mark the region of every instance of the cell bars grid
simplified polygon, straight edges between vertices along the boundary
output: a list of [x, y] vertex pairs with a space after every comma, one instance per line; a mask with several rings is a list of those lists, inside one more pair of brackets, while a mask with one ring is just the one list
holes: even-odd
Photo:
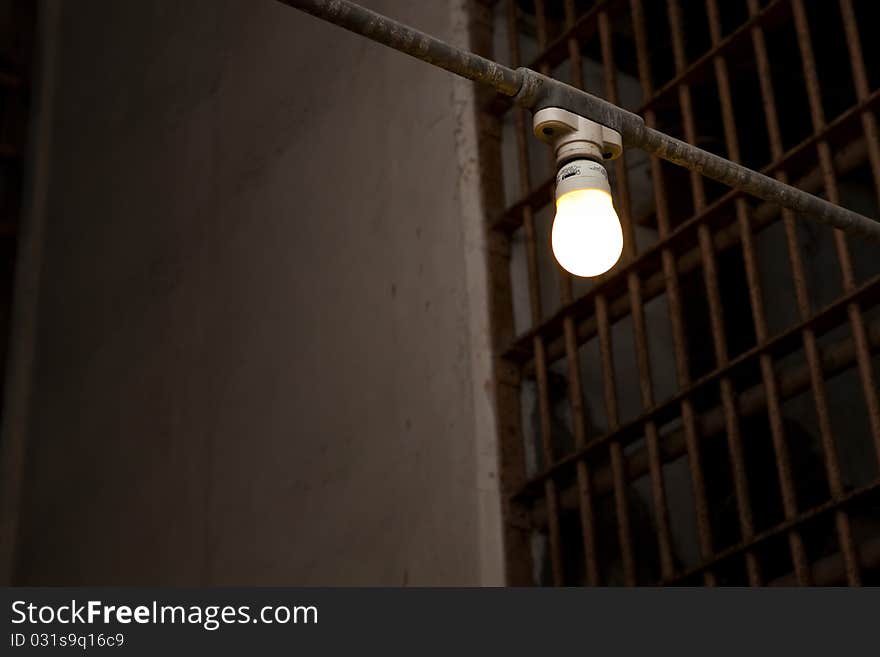
[[[880, 257], [836, 230], [804, 228], [791, 212], [722, 188], [694, 173], [680, 173], [656, 158], [628, 153], [610, 165], [614, 200], [624, 229], [625, 255], [613, 271], [589, 285], [575, 280], [546, 258], [553, 201], [553, 155], [535, 146], [529, 113], [485, 92], [481, 101], [481, 161], [489, 228], [499, 433], [508, 577], [510, 584], [876, 584], [880, 567], [880, 416], [872, 357], [880, 345]], [[864, 213], [875, 217], [880, 199], [880, 155], [876, 119], [878, 71], [868, 68], [858, 23], [870, 8], [857, 0], [685, 1], [679, 0], [508, 0], [480, 4], [471, 28], [475, 49], [513, 67], [524, 65], [584, 89], [586, 65], [595, 84], [586, 90], [621, 105], [621, 77], [641, 96], [634, 107], [647, 123], [740, 163], [748, 150], [748, 165], [838, 203], [843, 185], [860, 190]], [[867, 447], [853, 447], [861, 433], [836, 430], [834, 418], [843, 412], [862, 417]], [[773, 49], [790, 44], [795, 70], [774, 68]], [[859, 410], [841, 406], [840, 380], [858, 390]], [[770, 321], [787, 295], [793, 296], [790, 322]], [[623, 418], [621, 391], [638, 399], [641, 409]], [[840, 454], [870, 476], [847, 476]], [[635, 354], [629, 368], [615, 364], [622, 348]], [[818, 67], [815, 21], [822, 19], [823, 40]], [[657, 372], [675, 385], [658, 395]], [[659, 355], [656, 334], [668, 335], [666, 354]], [[558, 284], [558, 298], [548, 301], [548, 279]], [[822, 244], [834, 257], [822, 268]], [[506, 194], [504, 182], [518, 179], [519, 186]], [[537, 53], [523, 62], [524, 43]], [[518, 299], [527, 300], [528, 313], [518, 313]]]

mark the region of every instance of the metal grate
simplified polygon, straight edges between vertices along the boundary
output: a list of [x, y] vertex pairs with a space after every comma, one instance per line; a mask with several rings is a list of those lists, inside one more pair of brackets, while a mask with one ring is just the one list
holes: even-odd
[[[624, 258], [609, 275], [589, 283], [573, 279], [552, 263], [547, 237], [553, 212], [553, 156], [531, 136], [529, 115], [497, 97], [485, 95], [481, 115], [483, 182], [489, 219], [502, 489], [505, 497], [507, 573], [510, 584], [880, 584], [880, 419], [875, 376], [880, 335], [880, 262], [875, 247], [846, 240], [841, 232], [806, 226], [791, 214], [639, 153], [628, 153], [612, 168], [612, 189], [625, 234]], [[480, 5], [473, 28], [476, 50], [512, 66], [526, 65], [637, 112], [653, 127], [873, 217], [880, 202], [880, 153], [875, 112], [880, 95], [877, 46], [858, 31], [871, 21], [868, 0], [734, 0], [507, 1]]]

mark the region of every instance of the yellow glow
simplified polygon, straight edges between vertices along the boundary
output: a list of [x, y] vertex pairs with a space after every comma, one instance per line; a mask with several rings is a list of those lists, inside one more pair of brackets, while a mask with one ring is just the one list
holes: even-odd
[[608, 271], [618, 260], [622, 252], [623, 240], [621, 224], [613, 207], [611, 196], [607, 192], [597, 189], [584, 189], [567, 192], [556, 201], [557, 210], [552, 228], [551, 241], [553, 252], [560, 265], [574, 276], [593, 277]]

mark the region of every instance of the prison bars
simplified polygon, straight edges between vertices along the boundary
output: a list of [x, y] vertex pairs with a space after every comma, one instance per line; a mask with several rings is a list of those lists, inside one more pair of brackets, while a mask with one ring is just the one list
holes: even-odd
[[[578, 464], [576, 472], [583, 546], [586, 583], [592, 586], [600, 584], [601, 568], [598, 557], [596, 520], [591, 467], [585, 460]], [[585, 446], [589, 438], [583, 394], [574, 317], [567, 317], [564, 323], [565, 346], [568, 381], [569, 402], [572, 409], [573, 429], [576, 446]], [[573, 86], [583, 89], [583, 74], [578, 39], [570, 38], [567, 43]], [[629, 524], [621, 522], [618, 537], [621, 545], [625, 546], [623, 553], [625, 578], [635, 580], [634, 562], [630, 548]], [[619, 516], [621, 509], [626, 515], [625, 480], [620, 469], [615, 467], [614, 487], [615, 501]], [[571, 301], [573, 297], [572, 277], [566, 273], [560, 272], [560, 293], [563, 303]], [[547, 28], [542, 1], [539, 8], [540, 21], [538, 25], [539, 41], [547, 48]], [[565, 24], [570, 27], [575, 19], [574, 0], [564, 0]], [[606, 404], [610, 416], [616, 417], [616, 399], [605, 394]], [[552, 147], [546, 150], [552, 167], [556, 160]], [[601, 312], [605, 307], [597, 296], [596, 313]], [[542, 63], [540, 71], [545, 74], [549, 72], [549, 65]], [[626, 207], [621, 205], [622, 223], [626, 221]], [[515, 13], [508, 5], [508, 15], [515, 18]], [[611, 457], [618, 461], [619, 453], [615, 451]], [[606, 380], [603, 388], [608, 389]]]
[[[747, 555], [770, 538], [796, 531], [805, 523], [825, 513], [841, 513], [852, 504], [880, 493], [880, 479], [859, 488], [845, 492], [814, 508], [795, 513], [777, 525], [758, 533], [743, 536], [739, 543], [714, 553], [706, 560], [686, 571], [662, 578], [660, 584], [676, 584], [740, 554]], [[844, 339], [818, 352], [820, 374], [830, 377], [852, 366], [857, 359], [852, 339]], [[810, 366], [777, 371], [781, 398], [790, 398], [810, 389], [812, 373]], [[738, 394], [736, 401], [740, 417], [747, 417], [765, 410], [768, 403], [760, 384]], [[726, 430], [722, 407], [716, 407], [701, 414], [699, 426], [700, 440], [705, 440]], [[687, 452], [682, 430], [664, 436], [661, 455], [663, 462], [672, 461]], [[643, 449], [628, 456], [626, 474], [627, 480], [635, 480], [649, 472], [651, 456]], [[613, 474], [610, 468], [602, 468], [594, 471], [592, 496], [595, 501], [613, 492]], [[601, 436], [584, 451], [573, 453], [555, 464], [554, 473], [558, 473], [575, 461], [587, 458], [609, 440], [612, 436]], [[531, 525], [539, 529], [546, 526], [548, 510], [539, 500], [531, 512]], [[870, 352], [880, 351], [880, 322], [874, 322], [867, 328]], [[623, 426], [614, 438], [626, 444], [634, 438], [635, 425], [645, 421], [644, 417]], [[576, 490], [562, 490], [559, 495], [558, 509], [577, 507]], [[717, 380], [716, 372], [696, 384], [692, 389], [684, 391], [680, 395], [692, 395], [696, 390]], [[529, 482], [517, 498], [523, 502], [536, 481], [542, 480], [548, 473], [542, 473]], [[650, 409], [645, 415], [654, 418], [663, 415], [668, 405], [664, 404], [658, 409]], [[846, 580], [851, 581], [851, 566], [843, 551]], [[753, 357], [755, 353], [748, 353], [744, 359], [737, 359], [736, 365], [740, 366]], [[775, 358], [779, 356], [777, 343], [772, 345]], [[874, 278], [871, 283], [875, 295], [878, 281]], [[794, 578], [800, 584], [805, 583], [796, 572]], [[801, 327], [796, 327], [793, 332], [801, 331]], [[842, 311], [838, 306], [830, 310]], [[870, 285], [861, 290], [870, 290]]]
[[[734, 387], [730, 377], [721, 377], [720, 392], [724, 410], [728, 444], [741, 536], [745, 542], [752, 537], [755, 531], [746, 473]], [[767, 337], [767, 324], [763, 309], [763, 296], [747, 203], [743, 197], [737, 197], [734, 202], [748, 283], [754, 328], [758, 342], [763, 343]], [[715, 54], [713, 60], [721, 104], [723, 125], [728, 154], [733, 161], [740, 161], [739, 147], [726, 60], [719, 54]], [[712, 320], [713, 344], [717, 366], [723, 367], [729, 359], [717, 278], [706, 276]], [[771, 431], [777, 451], [780, 441], [784, 445], [779, 397], [771, 359], [767, 354], [761, 354], [760, 359], [762, 378], [771, 412]], [[716, 46], [722, 41], [720, 20], [716, 0], [706, 0], [712, 47]], [[686, 64], [682, 44], [680, 13], [677, 7], [672, 13], [674, 27], [676, 67], [680, 75]], [[762, 583], [761, 569], [756, 554], [750, 550], [744, 553], [749, 584], [754, 586]], [[699, 231], [700, 248], [705, 259], [715, 260], [714, 245], [707, 226], [701, 225]], [[689, 96], [686, 103], [681, 103], [688, 130], [693, 131], [692, 109]], [[702, 209], [706, 205], [703, 186], [693, 187], [700, 196], [698, 208]], [[804, 581], [803, 568], [796, 568], [797, 576]], [[800, 556], [800, 545], [794, 555]]]
[[[763, 354], [768, 354], [775, 361], [799, 348], [799, 338], [804, 331], [810, 331], [814, 337], [839, 324], [849, 306], [855, 304], [861, 307], [870, 308], [880, 304], [880, 276], [875, 276], [854, 290], [817, 312], [784, 331], [756, 345], [750, 349], [725, 362], [687, 386], [682, 387], [671, 397], [657, 404], [644, 408], [642, 414], [617, 429], [595, 439], [582, 450], [577, 450], [550, 465], [534, 477], [531, 483], [523, 487], [523, 491], [528, 491], [537, 482], [554, 475], [574, 461], [587, 455], [613, 438], [629, 442], [640, 435], [640, 425], [650, 420], [660, 423], [667, 422], [676, 415], [674, 408], [682, 398], [694, 396], [698, 392], [724, 378], [738, 373]], [[880, 342], [880, 324], [875, 323], [870, 332], [866, 331], [866, 341], [869, 351], [876, 351]], [[860, 357], [853, 347], [850, 363]]]
[[[730, 202], [737, 205], [737, 222], [732, 226], [719, 230], [713, 241], [721, 250], [737, 243], [742, 243], [758, 345], [755, 349], [732, 362], [730, 370], [724, 365], [726, 358], [718, 358], [719, 344], [723, 347], [723, 327], [717, 319], [718, 311], [713, 326], [713, 340], [716, 344], [716, 357], [719, 362], [719, 369], [693, 387], [685, 387], [669, 404], [690, 398], [700, 387], [727, 378], [729, 372], [754, 359], [762, 360], [762, 383], [742, 396], [737, 402], [743, 401], [746, 405], [741, 410], [746, 415], [755, 412], [758, 407], [767, 408], [770, 415], [775, 415], [778, 421], [781, 417], [779, 406], [780, 398], [785, 399], [804, 390], [804, 386], [821, 389], [823, 374], [830, 375], [858, 360], [861, 369], [870, 375], [870, 363], [855, 353], [855, 348], [851, 342], [832, 354], [819, 365], [816, 352], [810, 355], [809, 347], [805, 345], [809, 366], [789, 377], [786, 372], [780, 373], [781, 380], [777, 386], [775, 379], [776, 374], [771, 371], [772, 359], [780, 357], [780, 344], [793, 345], [798, 335], [803, 335], [805, 341], [823, 321], [835, 313], [823, 311], [811, 318], [808, 305], [801, 313], [802, 324], [791, 333], [785, 335], [783, 340], [768, 340], [762, 306], [759, 281], [755, 271], [754, 257], [750, 225], [759, 230], [771, 222], [779, 208], [759, 207], [750, 218], [743, 212], [749, 209], [737, 194], [729, 194], [711, 207], [700, 211], [668, 241], [663, 240], [653, 248], [662, 251], [671, 246], [682, 246], [681, 237], [688, 231], [707, 226], [711, 217], [720, 213]], [[741, 521], [742, 543], [734, 548], [716, 553], [695, 568], [671, 578], [664, 576], [663, 583], [672, 583], [680, 581], [694, 573], [704, 574], [711, 571], [714, 565], [734, 555], [745, 553], [747, 566], [754, 548], [770, 537], [780, 534], [788, 534], [793, 538], [794, 558], [801, 560], [795, 577], [800, 584], [810, 583], [812, 572], [799, 545], [798, 531], [801, 525], [817, 515], [830, 511], [836, 516], [838, 531], [838, 541], [841, 548], [846, 580], [851, 584], [859, 583], [857, 550], [846, 528], [846, 508], [852, 501], [874, 493], [877, 486], [868, 486], [865, 491], [860, 490], [852, 494], [842, 494], [839, 488], [832, 493], [832, 500], [816, 509], [798, 514], [796, 510], [787, 514], [790, 518], [771, 531], [756, 535], [744, 530]], [[609, 294], [619, 294], [621, 278], [638, 280], [637, 271], [650, 271], [644, 258], [640, 258], [637, 267], [631, 262], [618, 269], [618, 275], [602, 282], [570, 305], [562, 295], [563, 308], [548, 321], [544, 321], [526, 335], [521, 337], [517, 344], [525, 347], [526, 341], [533, 342], [537, 338], [548, 339], [556, 329], [563, 332], [558, 341], [550, 345], [551, 362], [564, 354], [570, 363], [569, 328], [573, 319], [588, 312], [588, 308], [593, 305], [593, 315], [587, 323], [588, 336], [583, 335], [584, 322], [580, 322], [577, 343], [585, 341], [586, 337], [598, 335], [603, 363], [603, 380], [607, 381], [609, 373], [607, 340], [602, 337], [608, 333], [608, 321], [597, 302]], [[814, 134], [786, 154], [782, 154], [781, 141], [778, 149], [771, 149], [774, 161], [767, 169], [783, 177], [785, 167], [811, 150], [837, 130], [843, 128], [855, 118], [860, 117], [865, 124], [867, 117], [873, 118], [871, 111], [874, 106], [876, 94], [869, 94], [866, 85], [858, 97], [858, 103], [828, 126], [816, 127]], [[715, 45], [711, 48], [712, 56], [708, 61], [712, 62], [722, 102], [728, 102], [728, 107], [722, 107], [726, 141], [730, 152], [735, 151], [736, 141], [729, 90], [727, 86], [725, 65], [720, 55], [723, 49], [718, 44], [728, 47], [734, 40], [718, 40], [717, 9], [710, 2], [708, 7]], [[657, 416], [653, 413], [648, 413], [630, 426], [610, 433], [591, 442], [586, 450], [577, 451], [549, 467], [549, 472], [558, 473], [562, 467], [574, 464], [580, 465], [588, 455], [609, 444], [628, 442], [644, 429], [647, 434], [647, 425]], [[876, 150], [876, 144], [861, 142], [842, 148], [835, 158], [835, 167], [843, 173], [865, 160], [865, 151]], [[700, 435], [701, 439], [726, 428], [730, 438], [731, 434], [729, 418], [734, 415], [729, 401], [708, 415], [706, 419], [712, 420], [706, 425], [701, 417]], [[605, 494], [617, 493], [616, 476], [613, 466], [590, 472], [594, 488], [590, 493], [593, 501]], [[526, 205], [538, 208], [546, 203], [552, 188], [545, 183], [534, 190], [528, 190], [523, 201], [516, 204], [504, 214], [511, 218], [523, 213]], [[580, 32], [587, 33], [585, 26], [596, 27], [602, 17], [607, 18], [610, 3], [601, 1], [576, 23]], [[689, 271], [701, 264], [706, 265], [705, 253], [707, 242], [704, 238], [701, 247], [694, 251], [687, 251], [675, 264], [683, 267], [683, 271]], [[687, 446], [680, 433], [664, 437], [663, 461], [668, 461], [682, 454]], [[878, 280], [872, 280], [857, 296], [844, 296], [845, 306], [858, 308], [860, 303], [869, 307], [876, 301], [871, 297], [876, 291]], [[835, 458], [830, 431], [826, 430], [822, 440], [828, 477], [832, 489], [836, 487], [832, 480], [835, 475]], [[649, 469], [648, 457], [643, 447], [632, 456], [640, 466], [637, 472], [628, 467], [626, 477], [631, 480], [644, 475]], [[579, 506], [583, 508], [583, 492], [570, 489], [562, 492], [557, 508]], [[543, 2], [535, 2], [539, 46], [547, 41], [542, 35], [542, 21]], [[657, 282], [655, 277], [649, 277], [645, 286], [647, 293], [653, 296], [660, 290], [664, 289], [664, 281]], [[614, 319], [619, 319], [626, 311], [627, 298], [621, 295], [614, 303]], [[818, 176], [812, 173], [803, 178], [803, 184], [812, 188], [819, 188], [822, 184], [822, 171]], [[764, 21], [754, 20], [755, 13], [747, 24], [753, 39], [760, 30]], [[797, 256], [797, 247], [795, 243], [792, 256], [794, 277], [800, 279], [800, 288], [804, 289], [803, 272], [794, 267]], [[762, 92], [770, 91], [772, 101], [772, 88], [767, 69], [761, 72]], [[775, 107], [768, 107], [765, 101], [765, 114], [769, 123], [778, 125]], [[756, 567], [749, 567], [749, 583], [760, 583], [760, 574]], [[876, 347], [878, 333], [876, 327], [872, 326], [869, 351]], [[603, 62], [607, 70], [609, 62], [613, 62], [611, 50], [603, 48]], [[546, 527], [548, 509], [542, 508], [543, 522], [536, 518], [535, 528]], [[864, 66], [859, 52], [851, 56], [856, 74], [859, 66]], [[633, 304], [631, 309], [635, 323], [634, 332], [638, 333], [637, 316], [641, 310], [640, 306]], [[643, 38], [640, 44], [637, 38], [637, 47], [641, 58], [646, 59], [647, 50]], [[575, 42], [569, 22], [566, 31], [555, 43], [564, 38]], [[742, 502], [745, 497], [742, 484], [738, 496], [738, 503], [742, 522]], [[675, 3], [669, 2], [669, 12], [673, 26], [675, 22]], [[497, 222], [494, 227], [505, 232], [509, 231], [509, 223], [504, 224]], [[866, 396], [875, 395], [873, 385], [864, 385]], [[507, 351], [507, 356], [517, 360], [518, 349]], [[535, 61], [545, 62], [547, 50], [543, 50]], [[633, 3], [637, 26], [640, 3]], [[526, 375], [534, 370], [535, 364], [526, 362]], [[643, 386], [650, 386], [650, 379], [642, 375], [640, 379]], [[778, 388], [768, 391], [767, 398], [761, 399], [762, 388]], [[680, 85], [687, 77], [679, 74], [676, 79]], [[771, 6], [776, 11], [783, 3], [778, 2]], [[742, 40], [742, 28], [738, 28], [738, 39]], [[713, 294], [712, 286], [707, 286], [707, 294]], [[627, 521], [621, 517], [619, 525], [624, 526]], [[879, 158], [872, 158], [872, 170], [877, 171], [873, 162]], [[559, 559], [553, 552], [551, 543], [551, 558]], [[868, 362], [868, 368], [862, 368], [861, 362]], [[777, 430], [777, 441], [782, 435], [781, 430]], [[824, 402], [817, 398], [817, 408]], [[540, 474], [540, 481], [544, 481], [545, 473]], [[542, 419], [542, 427], [550, 423]], [[669, 409], [670, 405], [662, 404], [663, 409]], [[625, 553], [627, 543], [621, 542]], [[842, 306], [835, 306], [834, 310], [838, 312]], [[827, 404], [823, 411], [827, 417]], [[573, 408], [573, 415], [577, 415], [577, 409]], [[535, 287], [535, 281], [530, 281], [531, 286]], [[777, 464], [784, 461], [778, 457]], [[829, 369], [824, 369], [822, 365], [828, 365]], [[664, 189], [661, 182], [660, 193]], [[851, 356], [838, 356], [847, 353]], [[511, 9], [516, 6], [510, 2]], [[542, 69], [547, 65], [541, 64]]]
[[[797, 513], [796, 498], [783, 423], [780, 396], [771, 358], [765, 351], [759, 357], [762, 382], [767, 396], [771, 435], [774, 448], [785, 515], [789, 518]], [[754, 330], [758, 344], [764, 344], [768, 337], [767, 323], [763, 307], [763, 297], [749, 212], [745, 199], [738, 197], [734, 202], [748, 283]], [[734, 417], [727, 421], [736, 427], [728, 430], [728, 435], [741, 533], [744, 541], [750, 540], [754, 534], [751, 508], [745, 476], [739, 430], [735, 407], [733, 388], [729, 377], [721, 378], [721, 392], [726, 412]], [[719, 91], [726, 146], [731, 159], [738, 161], [740, 157], [737, 131], [733, 114], [733, 104], [726, 59], [718, 52], [712, 57]], [[795, 529], [787, 534], [796, 576], [800, 584], [807, 584], [810, 580], [808, 561], [801, 536]], [[712, 46], [717, 46], [722, 39], [719, 13], [716, 0], [706, 0]], [[748, 550], [745, 555], [750, 585], [761, 584], [760, 568], [754, 553]], [[675, 15], [676, 62], [678, 67], [683, 68], [681, 27], [677, 11]], [[720, 345], [717, 336], [720, 329], [713, 327], [717, 363], [722, 367], [727, 361], [727, 347], [723, 340]], [[712, 313], [721, 313], [720, 308], [714, 307]], [[759, 26], [755, 23], [751, 28], [759, 30]], [[701, 246], [705, 236], [701, 232]], [[691, 111], [688, 100], [687, 112]], [[689, 121], [692, 130], [692, 117]]]
[[[677, 257], [676, 265], [680, 274], [688, 273], [700, 265], [699, 247], [688, 248], [692, 232], [703, 223], [711, 224], [720, 217], [737, 198], [736, 192], [730, 191], [705, 209], [679, 224], [665, 239], [658, 240], [639, 257], [638, 268], [645, 272], [653, 272], [645, 277], [643, 291], [647, 301], [653, 298], [665, 288], [659, 263], [660, 253], [665, 248], [684, 251]], [[626, 299], [619, 296], [615, 285], [619, 285], [619, 279], [609, 278], [570, 304], [564, 305], [548, 319], [511, 342], [504, 350], [504, 357], [523, 364], [524, 374], [533, 375], [534, 367], [529, 348], [533, 333], [540, 332], [547, 338], [560, 332], [562, 318], [569, 313], [580, 315], [586, 305], [591, 304], [593, 295], [601, 291], [614, 300], [610, 308], [614, 320], [629, 312]], [[833, 163], [836, 171], [847, 172], [867, 158], [869, 149], [865, 142], [854, 142], [841, 148], [836, 152]], [[785, 215], [790, 211], [768, 202], [753, 208], [752, 219], [754, 233], [765, 227], [781, 212]], [[725, 250], [739, 243], [739, 232], [735, 226], [720, 228], [714, 232], [713, 240], [716, 252]], [[805, 189], [821, 189], [822, 175], [819, 169], [810, 171], [798, 180], [796, 184]], [[597, 335], [595, 320], [580, 323], [578, 329], [578, 342], [583, 343]], [[555, 360], [564, 352], [560, 339], [548, 340], [547, 350], [551, 360]], [[858, 106], [842, 114], [835, 122], [844, 125], [857, 116]], [[617, 273], [624, 273], [637, 266], [635, 262], [624, 262], [616, 267]], [[794, 149], [802, 156], [806, 146], [814, 145], [816, 137], [811, 137]], [[520, 209], [525, 203], [521, 201], [502, 213], [508, 217], [514, 208]], [[780, 171], [792, 158], [779, 159]], [[817, 134], [823, 138], [830, 130], [826, 129]], [[533, 210], [540, 202], [535, 197]], [[528, 199], [538, 195], [534, 191]], [[880, 91], [875, 96], [880, 100]]]
[[[541, 445], [545, 464], [555, 462], [551, 435], [551, 419], [547, 375], [547, 366], [543, 338], [536, 334], [531, 341], [535, 359], [536, 379], [541, 427]], [[552, 579], [555, 585], [560, 586], [564, 583], [560, 523], [558, 508], [558, 495], [555, 481], [548, 479], [544, 481], [544, 498], [548, 513], [548, 534]], [[522, 223], [525, 233], [531, 319], [533, 324], [539, 324], [543, 313], [539, 286], [538, 261], [534, 217], [530, 207], [522, 207]], [[528, 161], [528, 124], [524, 109], [518, 107], [514, 115], [516, 131], [517, 160], [519, 167], [519, 181], [523, 193], [528, 193], [531, 183]], [[578, 498], [586, 531], [592, 536], [592, 515], [588, 508], [590, 503], [587, 464], [577, 465], [579, 488], [583, 493]], [[508, 11], [509, 30], [509, 47], [511, 60], [516, 66], [520, 57], [517, 35], [516, 12]], [[575, 439], [581, 447], [585, 446], [583, 423], [580, 416], [575, 419]], [[591, 562], [588, 570], [598, 575]], [[588, 553], [594, 554], [591, 544]]]
[[472, 80], [492, 86], [500, 93], [512, 97], [519, 106], [535, 110], [545, 107], [560, 107], [621, 132], [625, 146], [640, 148], [665, 160], [762, 199], [767, 200], [864, 239], [880, 243], [880, 223], [802, 191], [653, 129], [640, 117], [605, 100], [526, 68], [512, 69], [457, 47], [346, 0], [278, 0], [286, 4], [419, 59]]
[[[695, 415], [692, 398], [682, 397], [680, 405], [696, 520], [700, 553], [705, 560], [712, 555], [712, 537]], [[676, 373], [679, 387], [684, 388], [690, 385], [689, 357], [684, 325], [681, 290], [673, 252], [667, 248], [663, 248], [661, 254], [671, 324]], [[631, 5], [638, 58], [639, 75], [644, 96], [649, 98], [652, 93], [650, 63], [647, 57], [647, 42], [644, 16], [640, 0], [632, 0]], [[661, 240], [670, 233], [670, 222], [662, 170], [657, 159], [651, 158], [651, 170], [657, 214], [658, 235]], [[714, 280], [714, 259], [707, 258], [701, 225], [700, 230], [701, 261], [707, 276], [707, 286], [713, 288], [708, 279]], [[645, 124], [652, 129], [656, 124], [656, 117], [653, 109], [645, 112]], [[704, 583], [713, 584], [715, 580], [710, 570], [704, 572]], [[691, 184], [702, 184], [700, 175], [692, 174]], [[698, 212], [703, 209], [699, 194], [696, 199], [695, 207]], [[717, 327], [717, 322], [712, 322], [713, 332]]]

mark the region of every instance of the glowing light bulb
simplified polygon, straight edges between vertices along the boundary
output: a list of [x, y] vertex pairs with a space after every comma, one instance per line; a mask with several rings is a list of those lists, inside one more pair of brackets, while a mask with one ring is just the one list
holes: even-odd
[[[607, 187], [607, 180], [594, 186], [565, 190], [564, 186], [570, 188], [574, 182], [573, 178], [557, 188], [557, 210], [552, 227], [551, 242], [553, 252], [560, 265], [571, 274], [581, 277], [595, 277], [608, 271], [619, 260], [623, 247], [623, 238], [621, 224], [614, 209], [610, 193], [600, 187]], [[560, 177], [575, 178], [576, 174], [564, 176], [567, 167], [560, 171]], [[590, 168], [602, 166], [590, 161]]]

